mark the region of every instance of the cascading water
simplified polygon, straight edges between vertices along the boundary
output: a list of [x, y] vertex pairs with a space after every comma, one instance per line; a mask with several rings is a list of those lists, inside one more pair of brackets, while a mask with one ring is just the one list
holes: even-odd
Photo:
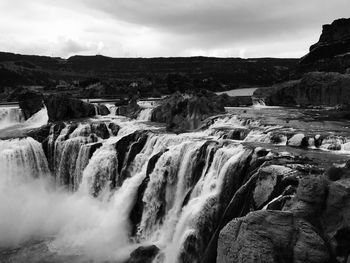
[[0, 129], [2, 129], [19, 123], [24, 122], [24, 117], [22, 111], [17, 107], [0, 107]]
[[142, 110], [139, 115], [137, 119], [143, 121], [150, 121], [151, 119], [153, 108], [146, 108]]
[[[264, 142], [271, 143], [273, 133], [281, 127], [262, 125], [257, 121], [238, 118], [237, 116], [223, 116], [215, 120], [203, 131], [177, 135], [160, 132], [158, 127], [152, 127], [146, 122], [114, 119], [110, 121], [96, 119], [83, 123], [61, 123], [51, 125], [49, 137], [42, 144], [30, 138], [0, 141], [0, 169], [5, 172], [0, 174], [0, 198], [10, 205], [0, 202], [0, 213], [7, 216], [0, 218], [0, 246], [16, 245], [35, 239], [44, 240], [50, 252], [56, 255], [84, 257], [101, 262], [108, 260], [123, 262], [133, 250], [141, 246], [157, 245], [159, 252], [152, 262], [158, 263], [199, 262], [216, 228], [225, 207], [230, 200], [230, 190], [238, 187], [240, 167], [247, 162], [250, 166], [252, 150], [242, 145], [241, 142]], [[118, 126], [118, 132], [112, 132], [110, 127]], [[331, 144], [333, 140], [329, 138], [324, 143]], [[151, 110], [141, 116], [151, 114]], [[14, 230], [13, 223], [19, 228]]]

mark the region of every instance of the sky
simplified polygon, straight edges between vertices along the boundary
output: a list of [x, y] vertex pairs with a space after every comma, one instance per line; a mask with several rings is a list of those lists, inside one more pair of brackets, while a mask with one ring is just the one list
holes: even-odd
[[143, 57], [206, 56], [229, 57], [300, 57], [306, 54], [310, 45], [318, 41], [323, 24], [328, 24], [337, 18], [350, 17], [350, 0], [344, 0], [151, 0], [0, 0], [0, 51], [24, 54], [46, 55], [66, 58], [73, 55], [102, 55], [116, 57]]

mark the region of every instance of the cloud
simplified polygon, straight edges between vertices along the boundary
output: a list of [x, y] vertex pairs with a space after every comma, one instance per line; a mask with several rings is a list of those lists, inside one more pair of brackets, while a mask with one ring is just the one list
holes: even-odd
[[[77, 0], [73, 1], [63, 0], [59, 1], [45, 0], [28, 1], [24, 0], [3, 0], [0, 4], [0, 49], [7, 48], [5, 38], [18, 39], [14, 42], [19, 47], [21, 41], [37, 43], [33, 46], [48, 42], [60, 42], [60, 47], [54, 45], [55, 52], [67, 57], [74, 52], [83, 53], [103, 52], [104, 55], [117, 56], [171, 56], [188, 55], [245, 56], [249, 57], [266, 56], [301, 56], [306, 53], [309, 46], [318, 40], [322, 24], [329, 23], [337, 18], [347, 16], [350, 5], [349, 0], [297, 0], [291, 1], [269, 0], [247, 0], [243, 1], [233, 0], [116, 0]], [[45, 48], [38, 48], [38, 52], [47, 52]], [[58, 41], [59, 38], [68, 41]]]

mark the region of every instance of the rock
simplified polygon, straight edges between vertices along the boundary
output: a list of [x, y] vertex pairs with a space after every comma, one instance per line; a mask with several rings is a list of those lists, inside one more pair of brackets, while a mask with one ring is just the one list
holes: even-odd
[[101, 116], [109, 115], [110, 113], [110, 112], [106, 105], [102, 104], [97, 104], [99, 105], [95, 105], [97, 110], [98, 115], [103, 115]]
[[308, 140], [306, 136], [304, 134], [300, 133], [298, 134], [296, 134], [289, 139], [287, 143], [288, 146], [298, 147], [302, 147], [304, 148], [308, 147]]
[[141, 107], [137, 104], [137, 100], [132, 98], [126, 106], [119, 106], [117, 110], [117, 115], [120, 115], [135, 119], [136, 119], [141, 111]]
[[33, 91], [32, 91], [25, 90], [18, 94], [18, 98], [19, 106], [21, 109], [26, 120], [27, 119], [28, 119], [33, 115], [39, 111], [44, 107], [43, 100], [43, 95], [40, 93]]
[[341, 150], [341, 145], [336, 143], [332, 144], [330, 144], [327, 148], [328, 150], [337, 151]]
[[225, 107], [234, 107], [247, 106], [251, 106], [253, 105], [251, 96], [230, 96], [225, 93], [219, 95], [219, 99], [222, 104]]
[[332, 57], [350, 52], [350, 19], [343, 19], [345, 18], [333, 21], [332, 24], [323, 25], [322, 33], [318, 42], [310, 47], [310, 52], [305, 56], [301, 59], [300, 63], [304, 64], [311, 63], [323, 59]]
[[342, 179], [331, 183], [329, 187], [328, 193], [328, 197], [326, 203], [325, 210], [322, 215], [321, 221], [325, 232], [331, 242], [332, 247], [336, 254], [336, 256], [340, 262], [346, 262], [346, 259], [350, 258], [350, 192], [350, 181], [347, 177], [347, 179]]
[[330, 181], [336, 181], [342, 178], [342, 177], [344, 173], [342, 168], [336, 167], [331, 167], [326, 171], [326, 175]]
[[215, 115], [226, 112], [222, 104], [219, 97], [213, 93], [206, 91], [202, 91], [194, 94], [182, 94], [178, 92], [173, 94], [164, 100], [161, 105], [155, 108], [152, 113], [151, 121], [158, 122], [162, 122], [167, 124], [167, 129], [175, 131], [185, 131], [197, 129], [202, 125], [204, 120], [209, 117]]
[[253, 96], [260, 98], [265, 101], [266, 105], [275, 106], [294, 106], [298, 105], [305, 106], [318, 106], [322, 105], [327, 106], [332, 106], [343, 105], [347, 108], [350, 103], [350, 89], [348, 88], [350, 84], [350, 75], [331, 72], [309, 72], [311, 73], [304, 74], [301, 79], [293, 81], [277, 84], [269, 88], [261, 88], [256, 90]]
[[109, 128], [113, 136], [117, 136], [120, 129], [120, 127], [116, 124], [112, 122], [108, 124], [108, 128]]
[[130, 258], [124, 263], [151, 263], [155, 257], [158, 253], [159, 252], [159, 248], [158, 247], [154, 245], [149, 245], [151, 246], [141, 246], [134, 250], [130, 255]]
[[260, 208], [269, 200], [271, 200], [271, 197], [274, 192], [282, 192], [284, 189], [277, 189], [278, 184], [281, 182], [284, 175], [287, 175], [293, 172], [293, 170], [287, 167], [279, 165], [270, 165], [259, 170], [259, 174], [253, 194], [253, 196], [256, 207]]
[[78, 118], [82, 118], [95, 116], [95, 108], [93, 104], [87, 103], [75, 98], [71, 98], [67, 95], [50, 95], [46, 97], [45, 96], [44, 100], [48, 113], [50, 123], [51, 122], [66, 120]]
[[220, 233], [218, 244], [218, 249], [217, 262], [224, 263], [251, 263], [255, 262], [259, 263], [290, 262], [305, 262], [324, 263], [328, 262], [330, 255], [325, 241], [319, 235], [314, 227], [304, 219], [297, 217], [292, 212], [270, 211], [265, 210], [249, 213], [247, 216], [233, 220], [224, 227]]
[[27, 132], [27, 136], [29, 136], [36, 140], [37, 141], [41, 143], [49, 136], [51, 125], [47, 124], [39, 128], [33, 129]]
[[97, 134], [95, 135], [103, 139], [108, 139], [110, 135], [109, 136], [109, 131], [105, 123], [103, 122], [100, 122], [96, 123], [92, 123], [91, 126], [91, 132]]

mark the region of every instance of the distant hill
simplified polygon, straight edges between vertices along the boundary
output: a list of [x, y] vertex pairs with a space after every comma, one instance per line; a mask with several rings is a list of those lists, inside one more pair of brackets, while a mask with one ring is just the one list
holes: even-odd
[[230, 58], [200, 57], [143, 58], [112, 58], [99, 55], [95, 56], [74, 56], [67, 59], [52, 57], [29, 55], [24, 55], [2, 52], [0, 52], [0, 86], [27, 85], [51, 85], [60, 80], [69, 81], [82, 81], [93, 78], [115, 85], [125, 84], [134, 81], [150, 80], [166, 86], [168, 74], [178, 74], [190, 81], [209, 79], [221, 84], [215, 88], [219, 90], [253, 86], [264, 86], [269, 85], [289, 79], [291, 70], [295, 67], [298, 59], [287, 59], [265, 58], [252, 59]]

